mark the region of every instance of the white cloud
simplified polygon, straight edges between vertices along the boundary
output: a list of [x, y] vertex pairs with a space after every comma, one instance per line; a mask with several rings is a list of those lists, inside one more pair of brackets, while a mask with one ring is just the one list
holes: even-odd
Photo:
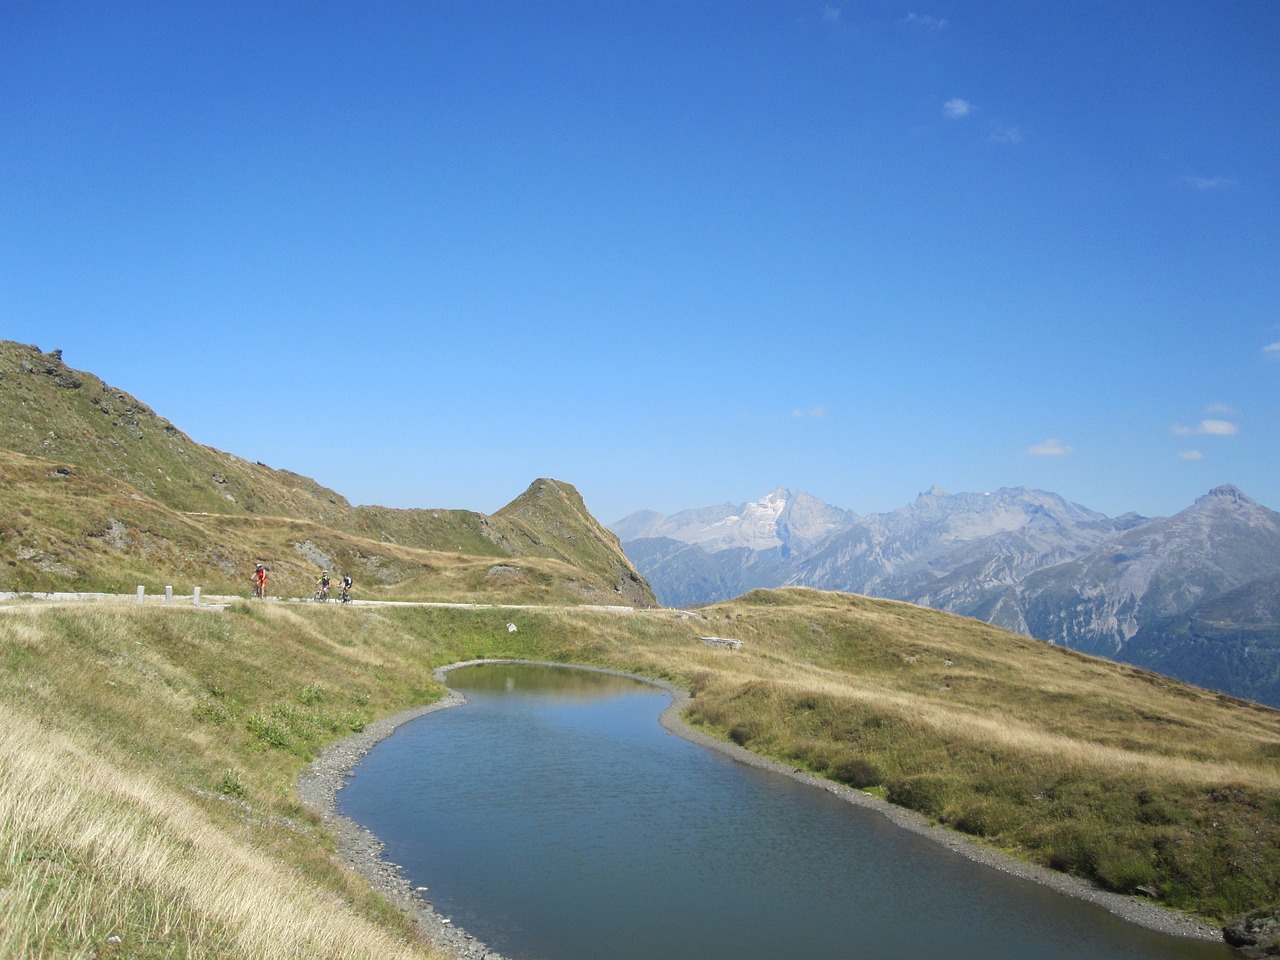
[[988, 124], [989, 139], [996, 143], [1017, 144], [1022, 142], [1022, 135], [1019, 129], [1015, 127], [1010, 127], [995, 123]]
[[1204, 459], [1204, 454], [1198, 450], [1186, 450], [1178, 453], [1178, 458], [1185, 461], [1200, 461]]
[[792, 417], [795, 419], [822, 419], [825, 415], [825, 408], [821, 405], [815, 405], [807, 410], [799, 408], [792, 410]]
[[1230, 436], [1239, 433], [1239, 428], [1234, 422], [1218, 419], [1202, 419], [1198, 425], [1192, 427], [1176, 424], [1172, 427], [1172, 432], [1179, 436], [1207, 435], [1214, 436]]
[[1221, 176], [1207, 177], [1191, 175], [1184, 175], [1179, 178], [1180, 182], [1200, 190], [1214, 190], [1234, 186], [1237, 182], [1230, 178]]
[[947, 20], [927, 15], [909, 12], [904, 19], [904, 22], [912, 25], [934, 30], [940, 30], [946, 27]]
[[1263, 354], [1267, 359], [1280, 360], [1280, 342], [1275, 342], [1265, 346], [1262, 350]]
[[823, 7], [822, 14], [824, 22], [836, 23], [840, 21], [842, 11], [840, 7], [828, 4]]
[[1069, 456], [1073, 451], [1071, 447], [1065, 445], [1055, 438], [1050, 438], [1039, 444], [1027, 448], [1026, 453], [1033, 456]]
[[960, 119], [969, 115], [976, 109], [973, 104], [968, 101], [961, 98], [951, 98], [943, 104], [943, 111], [946, 116], [952, 119]]
[[1239, 432], [1238, 426], [1232, 422], [1216, 419], [1203, 419], [1199, 426], [1199, 432], [1204, 434], [1222, 436], [1233, 435]]

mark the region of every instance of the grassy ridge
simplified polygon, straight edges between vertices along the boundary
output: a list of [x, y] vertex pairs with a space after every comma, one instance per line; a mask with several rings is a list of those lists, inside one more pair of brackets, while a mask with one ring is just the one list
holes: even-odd
[[[621, 615], [585, 610], [520, 611], [239, 604], [222, 614], [179, 608], [95, 605], [0, 607], [0, 762], [8, 775], [0, 780], [0, 956], [430, 957], [429, 950], [408, 941], [406, 925], [331, 857], [331, 840], [296, 799], [295, 779], [322, 747], [371, 720], [440, 696], [430, 671], [439, 664], [480, 657], [519, 657], [608, 666], [671, 680], [695, 690], [691, 718], [706, 729], [770, 755], [878, 793], [1012, 852], [1121, 890], [1149, 887], [1164, 903], [1217, 920], [1280, 898], [1280, 714], [947, 615], [884, 601], [791, 590], [755, 593], [693, 622], [666, 612]], [[742, 651], [717, 650], [697, 641], [704, 632], [743, 639]]]
[[[85, 466], [90, 466], [177, 510], [318, 517], [350, 508], [345, 498], [308, 478], [249, 461], [197, 443], [145, 403], [89, 373], [68, 368], [57, 351], [43, 354], [37, 347], [0, 340], [0, 398], [9, 414], [0, 421], [0, 447], [35, 457], [50, 458]], [[243, 408], [249, 416], [248, 397]]]
[[[378, 506], [353, 506], [339, 494], [304, 476], [245, 460], [198, 443], [140, 401], [87, 373], [68, 368], [59, 354], [0, 339], [0, 403], [10, 414], [0, 420], [0, 483], [4, 483], [9, 516], [0, 515], [0, 559], [13, 568], [8, 589], [73, 590], [90, 588], [88, 577], [107, 578], [114, 564], [100, 557], [102, 543], [132, 555], [115, 559], [128, 589], [149, 579], [187, 577], [208, 589], [220, 587], [219, 579], [243, 577], [258, 558], [280, 563], [279, 576], [288, 580], [301, 559], [310, 559], [307, 582], [313, 582], [323, 559], [339, 562], [364, 583], [388, 586], [416, 577], [415, 561], [397, 553], [406, 550], [451, 556], [552, 562], [575, 570], [577, 602], [655, 603], [651, 590], [624, 555], [616, 538], [591, 516], [572, 486], [552, 480], [536, 480], [519, 498], [492, 516], [460, 509], [396, 509]], [[290, 543], [275, 542], [265, 533], [272, 522], [296, 523], [302, 532]], [[314, 530], [337, 545], [314, 550], [305, 545]], [[237, 528], [248, 533], [243, 543], [231, 535]], [[22, 513], [39, 503], [44, 513]], [[122, 521], [122, 509], [137, 523]], [[151, 526], [149, 516], [165, 513]]]
[[[477, 516], [463, 511], [386, 511], [387, 522], [412, 541], [415, 530], [400, 528], [427, 514], [438, 514], [433, 529], [458, 546], [436, 550], [362, 536], [306, 520], [281, 517], [180, 512], [139, 493], [137, 489], [100, 471], [0, 449], [0, 476], [5, 494], [0, 500], [0, 585], [4, 590], [40, 591], [132, 592], [139, 583], [154, 593], [169, 585], [187, 595], [197, 585], [206, 593], [248, 595], [250, 573], [256, 560], [265, 560], [271, 572], [270, 591], [279, 596], [309, 596], [321, 566], [353, 573], [359, 597], [548, 603], [627, 603], [646, 593], [649, 588], [610, 557], [607, 545], [569, 530], [570, 544], [588, 544], [592, 556], [538, 556], [531, 547], [515, 555], [493, 540], [468, 536]], [[631, 596], [620, 596], [613, 586], [620, 581], [632, 584]], [[541, 553], [557, 553], [555, 536], [547, 536]]]

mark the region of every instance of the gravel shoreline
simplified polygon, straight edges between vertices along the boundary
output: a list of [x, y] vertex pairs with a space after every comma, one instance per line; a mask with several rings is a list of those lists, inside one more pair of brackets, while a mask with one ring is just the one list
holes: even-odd
[[[388, 900], [411, 918], [420, 937], [460, 960], [505, 960], [500, 955], [438, 913], [428, 899], [403, 876], [399, 866], [382, 859], [383, 844], [375, 835], [337, 812], [337, 792], [369, 749], [403, 724], [430, 713], [467, 703], [463, 696], [453, 692], [440, 701], [370, 723], [364, 730], [331, 746], [310, 765], [297, 784], [300, 801], [320, 816], [325, 826], [334, 831], [339, 854]], [[736, 745], [712, 738], [688, 726], [680, 717], [691, 698], [688, 693], [670, 684], [629, 673], [588, 667], [574, 667], [625, 676], [657, 686], [672, 696], [672, 702], [660, 716], [661, 725], [672, 733], [755, 767], [771, 770], [836, 795], [845, 801], [880, 812], [896, 825], [926, 837], [975, 862], [1041, 884], [1067, 896], [1099, 905], [1122, 919], [1159, 932], [1192, 939], [1223, 942], [1222, 930], [1140, 898], [1102, 891], [1083, 880], [1010, 858], [955, 832], [929, 823], [925, 817], [867, 794], [762, 757]], [[530, 661], [480, 661], [451, 664], [434, 672], [441, 683], [450, 669], [481, 663]]]

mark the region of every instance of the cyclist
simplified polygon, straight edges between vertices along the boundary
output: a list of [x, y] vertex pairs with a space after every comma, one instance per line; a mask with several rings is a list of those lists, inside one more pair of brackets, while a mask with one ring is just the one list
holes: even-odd
[[330, 582], [330, 578], [327, 570], [323, 570], [321, 575], [317, 581], [316, 599], [323, 602], [328, 600], [329, 596]]
[[353, 580], [349, 574], [344, 574], [341, 581], [341, 586], [340, 599], [342, 603], [348, 603], [351, 601], [350, 590], [353, 584]]
[[251, 578], [253, 585], [253, 595], [258, 598], [265, 599], [265, 593], [267, 578], [267, 572], [265, 567], [260, 561], [256, 566], [254, 573]]

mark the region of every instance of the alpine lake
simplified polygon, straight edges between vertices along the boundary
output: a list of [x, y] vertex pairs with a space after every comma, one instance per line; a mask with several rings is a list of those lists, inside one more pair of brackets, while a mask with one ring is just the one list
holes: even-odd
[[469, 702], [407, 723], [373, 748], [338, 795], [340, 811], [382, 839], [385, 854], [441, 916], [511, 960], [775, 960], [846, 957], [861, 960], [1004, 960], [1228, 960], [1236, 954], [1225, 944], [1173, 937], [1122, 920], [1101, 908], [966, 858], [895, 824], [879, 813], [787, 776], [745, 764], [668, 732], [657, 720], [672, 698], [664, 689], [629, 677], [581, 668], [488, 662], [451, 669], [447, 684]]

